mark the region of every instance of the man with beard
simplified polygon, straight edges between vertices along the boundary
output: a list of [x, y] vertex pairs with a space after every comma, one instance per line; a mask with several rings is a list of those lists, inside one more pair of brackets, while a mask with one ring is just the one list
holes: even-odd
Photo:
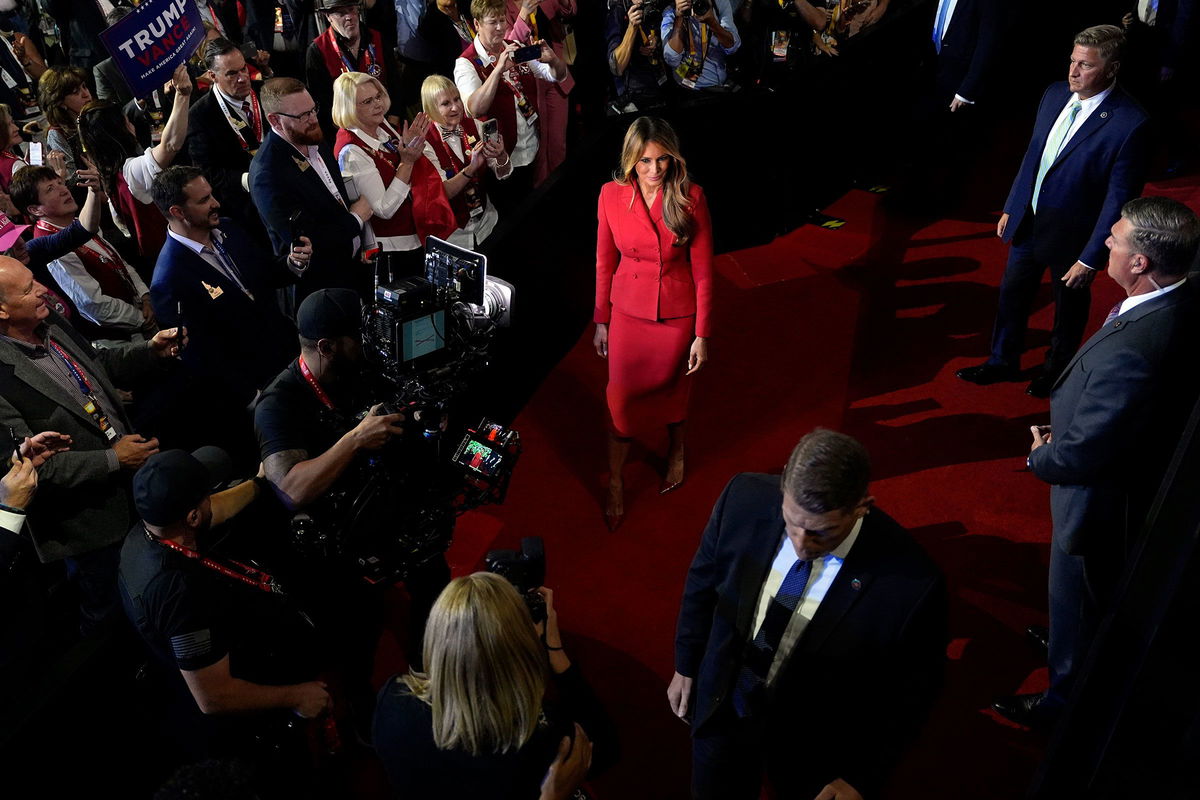
[[[178, 691], [175, 722], [170, 728], [185, 752], [195, 756], [240, 750], [234, 734], [264, 721], [262, 712], [279, 709], [312, 719], [330, 708], [330, 697], [323, 683], [309, 679], [316, 674], [310, 642], [311, 626], [288, 602], [271, 574], [211, 552], [211, 530], [245, 509], [262, 490], [261, 480], [249, 481], [211, 496], [210, 489], [228, 477], [229, 461], [219, 449], [208, 447], [190, 453], [176, 449], [156, 454], [133, 477], [133, 497], [141, 521], [134, 525], [121, 548], [119, 580], [122, 600], [129, 618], [162, 664], [179, 669], [193, 704], [187, 703], [187, 694]], [[195, 710], [207, 715], [243, 715], [219, 722], [202, 718]]]
[[306, 236], [285, 256], [274, 259], [234, 221], [220, 216], [223, 205], [218, 202], [204, 173], [194, 167], [172, 166], [157, 176], [152, 188], [155, 202], [168, 221], [168, 239], [158, 258], [150, 293], [156, 316], [171, 326], [186, 323], [191, 343], [181, 357], [192, 381], [179, 399], [191, 408], [204, 408], [208, 423], [199, 430], [187, 419], [189, 430], [181, 431], [182, 440], [199, 435], [251, 463], [258, 464], [248, 408], [256, 396], [295, 355], [295, 326], [278, 310], [274, 289], [291, 283], [309, 261], [312, 251]]
[[304, 271], [297, 286], [296, 302], [319, 288], [346, 287], [364, 291], [370, 286], [370, 273], [357, 259], [364, 222], [371, 217], [370, 203], [365, 197], [350, 202], [330, 147], [323, 144], [323, 134], [317, 118], [319, 108], [302, 82], [291, 78], [275, 78], [265, 82], [259, 97], [270, 128], [250, 167], [250, 191], [253, 202], [265, 222], [276, 254], [282, 256], [290, 251], [294, 240], [302, 233], [310, 237], [315, 256]]

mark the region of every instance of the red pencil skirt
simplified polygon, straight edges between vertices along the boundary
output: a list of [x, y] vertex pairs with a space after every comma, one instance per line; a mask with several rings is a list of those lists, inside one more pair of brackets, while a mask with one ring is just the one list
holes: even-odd
[[652, 321], [629, 316], [613, 308], [608, 331], [608, 354], [609, 376], [606, 393], [613, 432], [622, 437], [636, 436], [686, 419], [690, 380], [685, 374], [690, 347], [694, 338], [695, 316], [658, 321]]

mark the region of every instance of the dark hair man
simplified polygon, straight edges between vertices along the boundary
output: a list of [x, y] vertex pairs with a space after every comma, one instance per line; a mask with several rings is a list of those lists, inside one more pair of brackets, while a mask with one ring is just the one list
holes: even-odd
[[360, 249], [363, 224], [371, 217], [371, 207], [366, 197], [350, 202], [338, 167], [317, 120], [318, 107], [302, 82], [289, 78], [274, 78], [264, 83], [259, 99], [271, 128], [250, 166], [250, 190], [253, 201], [264, 221], [277, 256], [289, 252], [294, 237], [302, 232], [311, 238], [315, 256], [297, 286], [297, 303], [309, 293], [323, 287], [347, 287], [365, 290], [370, 284], [369, 272], [356, 257]]
[[119, 471], [137, 469], [158, 449], [158, 442], [134, 433], [114, 382], [126, 385], [148, 373], [156, 362], [174, 357], [187, 339], [180, 330], [159, 331], [149, 342], [120, 344], [98, 351], [46, 305], [43, 288], [24, 265], [6, 256], [0, 259], [0, 431], [9, 425], [21, 437], [49, 427], [72, 438], [73, 448], [43, 465], [40, 476], [42, 500], [34, 509], [33, 542], [42, 562], [65, 560], [69, 574], [78, 579], [83, 622], [80, 629], [87, 633], [116, 607], [117, 546], [130, 524], [128, 492]]
[[993, 708], [1012, 720], [1035, 726], [1050, 722], [1061, 713], [1100, 621], [1111, 602], [1125, 561], [1161, 481], [1188, 416], [1200, 393], [1200, 375], [1194, 365], [1198, 307], [1195, 289], [1185, 277], [1200, 244], [1200, 220], [1185, 206], [1167, 198], [1151, 197], [1128, 201], [1107, 239], [1109, 276], [1126, 291], [1126, 298], [1113, 308], [1103, 326], [1083, 345], [1052, 388], [1050, 427], [1034, 426], [1028, 465], [1036, 476], [1051, 485], [1052, 538], [1050, 568], [1049, 691], [1000, 699]]
[[997, 226], [997, 235], [1012, 246], [1001, 289], [989, 360], [983, 364], [958, 370], [958, 378], [982, 385], [1017, 379], [1028, 319], [1045, 268], [1050, 267], [1055, 308], [1050, 347], [1039, 375], [1028, 385], [1028, 394], [1047, 398], [1051, 386], [1079, 347], [1090, 307], [1090, 282], [1105, 260], [1105, 240], [1124, 203], [1140, 194], [1144, 183], [1148, 119], [1141, 107], [1116, 84], [1124, 38], [1122, 29], [1108, 24], [1085, 29], [1075, 37], [1067, 81], [1050, 85], [1043, 96], [1031, 140]]
[[[667, 692], [672, 711], [693, 724], [693, 796], [725, 800], [757, 799], [765, 775], [779, 797], [861, 800], [878, 792], [892, 764], [920, 725], [940, 685], [946, 640], [946, 596], [943, 576], [920, 547], [895, 521], [877, 509], [868, 488], [869, 463], [863, 446], [847, 435], [818, 429], [806, 435], [792, 452], [781, 480], [770, 475], [742, 474], [732, 479], [717, 502], [688, 575], [675, 638], [675, 673]], [[820, 682], [836, 679], [839, 691], [829, 691]]]
[[204, 173], [194, 167], [172, 166], [157, 176], [152, 187], [155, 203], [168, 220], [168, 239], [156, 263], [150, 295], [159, 319], [171, 326], [187, 322], [190, 342], [181, 359], [196, 382], [187, 399], [189, 406], [204, 408], [207, 422], [200, 431], [191, 425], [191, 434], [222, 445], [229, 452], [258, 461], [248, 408], [255, 397], [295, 355], [295, 327], [279, 310], [274, 290], [295, 280], [292, 271], [302, 272], [313, 252], [307, 236], [288, 255], [274, 259], [234, 221], [220, 216], [221, 207]]
[[203, 170], [226, 214], [249, 226], [257, 226], [258, 218], [252, 208], [249, 192], [249, 171], [252, 160], [269, 128], [254, 85], [250, 78], [248, 65], [240, 47], [224, 38], [215, 38], [204, 45], [203, 56], [213, 88], [196, 102], [190, 112], [187, 143], [192, 164]]

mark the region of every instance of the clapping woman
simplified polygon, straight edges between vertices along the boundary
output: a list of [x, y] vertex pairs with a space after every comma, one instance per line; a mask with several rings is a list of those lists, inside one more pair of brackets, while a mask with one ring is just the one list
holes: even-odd
[[666, 122], [652, 117], [639, 117], [626, 132], [620, 164], [613, 181], [602, 186], [598, 207], [597, 262], [594, 345], [599, 356], [608, 360], [609, 378], [606, 393], [611, 422], [608, 451], [610, 478], [605, 514], [610, 531], [624, 520], [623, 469], [633, 436], [666, 426], [670, 442], [661, 494], [677, 489], [684, 480], [684, 431], [691, 377], [708, 360], [712, 288], [712, 243], [711, 222], [703, 190], [690, 181], [676, 134]]

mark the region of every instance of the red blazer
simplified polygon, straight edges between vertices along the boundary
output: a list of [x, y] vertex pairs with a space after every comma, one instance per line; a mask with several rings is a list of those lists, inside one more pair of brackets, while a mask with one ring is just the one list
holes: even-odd
[[703, 190], [693, 183], [689, 189], [697, 228], [687, 247], [673, 247], [674, 235], [665, 225], [661, 211], [661, 191], [649, 214], [634, 185], [624, 186], [611, 181], [602, 187], [598, 203], [597, 276], [594, 322], [608, 324], [613, 307], [628, 315], [649, 320], [671, 319], [695, 315], [695, 335], [702, 338], [710, 335], [712, 284], [712, 239], [711, 222]]

